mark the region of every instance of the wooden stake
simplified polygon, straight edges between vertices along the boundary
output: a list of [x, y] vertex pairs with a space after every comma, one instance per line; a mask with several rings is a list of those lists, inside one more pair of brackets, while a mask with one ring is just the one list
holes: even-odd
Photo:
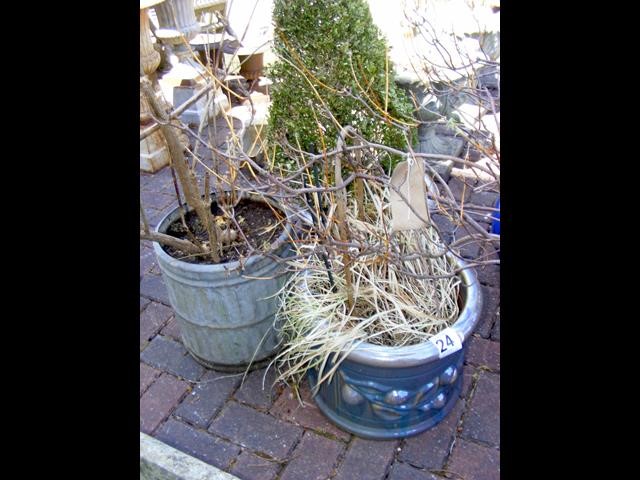
[[[346, 187], [336, 191], [336, 211], [337, 223], [340, 239], [345, 242], [350, 242], [350, 235], [346, 219], [347, 198]], [[354, 302], [352, 282], [351, 260], [348, 250], [342, 256], [343, 258], [345, 279], [347, 294], [347, 305], [349, 310], [353, 309]], [[336, 155], [335, 162], [335, 179], [337, 186], [343, 183], [341, 172], [341, 154]]]

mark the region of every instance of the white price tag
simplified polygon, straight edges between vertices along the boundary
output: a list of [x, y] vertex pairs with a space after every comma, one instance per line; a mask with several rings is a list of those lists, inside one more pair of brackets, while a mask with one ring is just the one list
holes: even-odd
[[434, 344], [438, 351], [439, 358], [442, 358], [455, 352], [462, 348], [462, 340], [458, 333], [452, 328], [447, 328], [439, 333], [429, 338], [429, 341]]

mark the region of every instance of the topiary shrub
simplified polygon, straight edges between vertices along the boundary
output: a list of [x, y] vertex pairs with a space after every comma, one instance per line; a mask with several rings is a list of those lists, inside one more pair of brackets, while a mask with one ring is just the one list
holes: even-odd
[[[283, 139], [306, 150], [313, 144], [320, 148], [335, 148], [339, 127], [322, 111], [328, 109], [342, 126], [351, 125], [368, 140], [404, 150], [406, 146], [405, 133], [412, 143], [414, 134], [412, 113], [413, 107], [405, 93], [395, 85], [393, 66], [388, 59], [386, 42], [373, 22], [368, 6], [364, 0], [275, 0], [273, 13], [274, 29], [274, 50], [278, 59], [267, 72], [273, 81], [268, 132], [269, 139], [275, 143]], [[288, 159], [281, 148], [276, 147], [275, 161], [278, 165], [291, 168], [295, 162]], [[389, 168], [398, 161], [387, 154], [381, 161]]]

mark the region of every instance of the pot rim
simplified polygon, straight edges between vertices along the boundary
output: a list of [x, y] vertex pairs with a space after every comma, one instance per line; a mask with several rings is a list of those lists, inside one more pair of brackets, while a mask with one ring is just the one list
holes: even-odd
[[[412, 367], [440, 359], [437, 347], [429, 341], [407, 346], [387, 346], [377, 345], [362, 341], [346, 356], [344, 360], [381, 368], [401, 368]], [[462, 340], [463, 345], [468, 340], [479, 320], [482, 311], [483, 299], [480, 285], [475, 271], [467, 266], [467, 262], [447, 251], [447, 257], [459, 267], [464, 269], [460, 272], [464, 294], [464, 303], [458, 318], [450, 328], [456, 331]]]
[[[196, 264], [184, 261], [169, 255], [158, 242], [153, 241], [153, 248], [159, 262], [163, 262], [166, 264], [179, 263], [182, 269], [196, 273], [205, 272], [220, 272], [240, 270], [256, 263], [267, 257], [261, 254], [253, 255], [247, 258], [242, 264], [237, 260], [215, 264]], [[242, 199], [247, 199], [264, 203], [268, 203], [283, 213], [291, 220], [291, 217], [283, 207], [273, 200], [267, 197], [251, 193], [242, 195]], [[286, 222], [285, 230], [281, 233], [271, 251], [276, 252], [288, 241], [293, 232], [293, 228], [290, 222]], [[161, 233], [169, 225], [164, 225], [170, 217], [176, 213], [180, 207], [178, 206], [173, 209], [163, 216], [154, 229], [156, 233]], [[212, 192], [212, 198], [216, 198]]]

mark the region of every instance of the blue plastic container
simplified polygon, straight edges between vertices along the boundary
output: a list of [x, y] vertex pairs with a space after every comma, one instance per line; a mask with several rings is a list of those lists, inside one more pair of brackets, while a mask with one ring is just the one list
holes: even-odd
[[495, 206], [498, 210], [497, 212], [493, 212], [492, 217], [493, 218], [491, 226], [491, 233], [495, 234], [500, 235], [500, 198], [498, 198], [498, 199]]

